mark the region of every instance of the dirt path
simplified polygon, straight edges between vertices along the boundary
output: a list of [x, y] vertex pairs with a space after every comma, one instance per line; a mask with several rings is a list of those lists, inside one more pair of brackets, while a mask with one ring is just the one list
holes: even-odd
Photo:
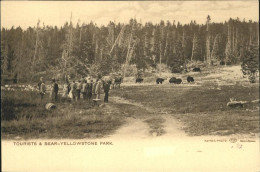
[[123, 138], [128, 137], [137, 138], [147, 138], [159, 136], [169, 137], [182, 137], [186, 136], [185, 132], [181, 129], [182, 127], [181, 123], [175, 119], [174, 119], [172, 115], [168, 114], [167, 112], [163, 112], [159, 110], [151, 108], [152, 107], [147, 107], [139, 103], [134, 102], [118, 97], [111, 97], [112, 106], [116, 104], [123, 105], [124, 105], [124, 109], [123, 107], [122, 110], [127, 112], [122, 112], [127, 114], [128, 108], [132, 109], [137, 109], [137, 111], [133, 111], [139, 113], [137, 114], [128, 114], [129, 117], [127, 119], [126, 124], [119, 129], [115, 134], [110, 137], [114, 138]]
[[[150, 107], [146, 107], [141, 104], [117, 97], [111, 97], [111, 106], [115, 106], [117, 104], [124, 106], [123, 111], [127, 111], [127, 108], [136, 109], [138, 114], [127, 118], [126, 124], [119, 128], [117, 132], [109, 137], [117, 146], [116, 147], [118, 152], [124, 152], [125, 157], [134, 157], [134, 160], [129, 159], [125, 159], [127, 163], [121, 166], [126, 166], [130, 169], [134, 170], [136, 166], [143, 169], [148, 169], [152, 168], [155, 171], [172, 171], [173, 169], [179, 171], [250, 171], [254, 171], [259, 168], [257, 160], [258, 159], [259, 145], [259, 139], [255, 137], [253, 138], [249, 138], [245, 136], [231, 135], [233, 136], [188, 136], [182, 128], [182, 124], [170, 114], [154, 109]], [[243, 140], [250, 140], [253, 142], [243, 142]], [[121, 155], [119, 159], [125, 161]], [[160, 131], [164, 130], [160, 135]], [[235, 141], [230, 140], [235, 138]]]

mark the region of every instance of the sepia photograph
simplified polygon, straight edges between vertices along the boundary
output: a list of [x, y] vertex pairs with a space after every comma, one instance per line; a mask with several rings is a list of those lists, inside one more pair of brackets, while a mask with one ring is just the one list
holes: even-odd
[[141, 172], [173, 172], [260, 172], [259, 112], [259, 1], [255, 0], [245, 1], [1, 1], [1, 170], [5, 172], [64, 172], [69, 171], [86, 172], [122, 172], [128, 171]]

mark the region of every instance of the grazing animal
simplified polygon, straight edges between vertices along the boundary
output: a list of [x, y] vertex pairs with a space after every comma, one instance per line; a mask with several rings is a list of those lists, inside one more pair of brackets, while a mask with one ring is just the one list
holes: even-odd
[[190, 82], [194, 82], [194, 78], [190, 76], [187, 77], [187, 82], [189, 83]]
[[136, 79], [136, 83], [142, 83], [144, 79], [138, 78]]
[[173, 77], [168, 81], [171, 83], [177, 84], [181, 84], [182, 83], [182, 79]]
[[170, 77], [169, 83], [174, 83], [176, 81], [176, 77], [172, 77], [171, 79]]
[[161, 83], [162, 84], [164, 80], [163, 78], [157, 78], [156, 81], [157, 84]]
[[182, 83], [182, 79], [178, 79], [177, 77], [176, 82], [176, 84], [181, 84]]
[[221, 65], [225, 65], [225, 61], [221, 61], [220, 64]]
[[196, 72], [201, 72], [200, 68], [193, 68], [193, 70], [191, 71]]

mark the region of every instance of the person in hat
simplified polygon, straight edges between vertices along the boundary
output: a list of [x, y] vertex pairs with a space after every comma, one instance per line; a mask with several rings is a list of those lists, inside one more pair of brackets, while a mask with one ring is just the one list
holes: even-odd
[[100, 99], [101, 90], [102, 84], [101, 80], [99, 79], [97, 79], [97, 82], [95, 90], [96, 98], [96, 99]]
[[43, 77], [40, 77], [40, 81], [38, 83], [38, 89], [40, 90], [41, 89], [41, 85], [43, 81]]
[[92, 97], [93, 81], [92, 78], [88, 84], [87, 91], [88, 97], [88, 101], [90, 101]]
[[55, 93], [54, 88], [55, 79], [52, 79], [51, 87], [50, 96], [51, 101], [54, 101], [55, 97]]
[[110, 87], [110, 83], [108, 80], [104, 82], [104, 86], [103, 87], [105, 95], [104, 98], [104, 102], [107, 103], [108, 103], [108, 99]]
[[40, 88], [41, 101], [43, 98], [43, 97], [46, 93], [46, 86], [44, 81], [42, 81]]
[[80, 95], [82, 87], [81, 80], [78, 80], [77, 84], [76, 85], [76, 101], [79, 101], [80, 99]]
[[54, 86], [53, 85], [54, 89], [54, 100], [57, 101], [58, 99], [58, 92], [59, 88], [58, 85], [57, 80], [54, 79], [54, 84], [53, 82]]
[[69, 97], [71, 97], [74, 102], [76, 98], [76, 84], [74, 79], [70, 85], [71, 89], [70, 90]]
[[82, 86], [82, 92], [81, 90], [83, 97], [83, 99], [86, 100], [87, 96], [87, 94], [88, 84], [86, 80], [84, 80]]

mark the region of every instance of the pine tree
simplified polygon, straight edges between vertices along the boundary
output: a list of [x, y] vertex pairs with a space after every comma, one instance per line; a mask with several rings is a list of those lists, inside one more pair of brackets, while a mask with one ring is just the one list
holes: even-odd
[[1, 50], [1, 69], [3, 74], [7, 72], [9, 63], [9, 59], [8, 55], [9, 51], [8, 52], [8, 47], [9, 46], [5, 45], [6, 46], [2, 45]]
[[172, 73], [180, 73], [182, 71], [184, 63], [185, 63], [184, 55], [183, 46], [182, 48], [182, 43], [180, 40], [176, 42], [175, 47], [173, 51], [173, 57], [172, 57], [170, 65], [172, 69]]
[[251, 83], [254, 83], [256, 79], [256, 76], [259, 70], [259, 47], [256, 42], [252, 42], [248, 49], [245, 50], [244, 57], [242, 59], [242, 63], [241, 65], [243, 74], [247, 74], [249, 75], [249, 79]]

